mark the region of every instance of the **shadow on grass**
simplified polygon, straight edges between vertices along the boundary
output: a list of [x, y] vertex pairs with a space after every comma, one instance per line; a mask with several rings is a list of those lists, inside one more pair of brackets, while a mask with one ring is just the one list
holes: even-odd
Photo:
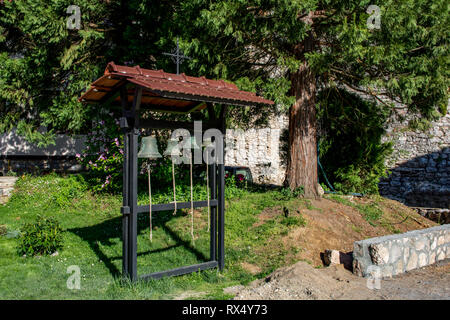
[[[67, 230], [88, 243], [90, 248], [105, 265], [113, 277], [116, 278], [121, 276], [121, 272], [113, 262], [114, 261], [122, 258], [122, 256], [110, 256], [101, 249], [99, 245], [108, 246], [115, 246], [116, 242], [112, 239], [119, 239], [123, 244], [122, 225], [122, 217], [117, 217], [92, 226], [69, 229]], [[179, 211], [176, 216], [172, 216], [172, 212], [166, 212], [160, 212], [157, 216], [153, 217], [153, 227], [161, 228], [176, 244], [164, 248], [160, 248], [143, 252], [138, 252], [137, 256], [143, 256], [155, 254], [173, 249], [182, 246], [192, 253], [197, 259], [204, 262], [210, 260], [204, 254], [192, 246], [190, 242], [182, 239], [176, 232], [165, 224], [173, 218], [179, 216]], [[142, 219], [141, 214], [138, 218], [138, 222], [137, 231], [139, 237], [149, 227], [149, 219], [148, 215]]]

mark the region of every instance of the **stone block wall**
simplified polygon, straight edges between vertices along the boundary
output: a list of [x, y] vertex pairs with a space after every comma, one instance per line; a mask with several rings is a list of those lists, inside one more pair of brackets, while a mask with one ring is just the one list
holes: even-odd
[[286, 116], [279, 116], [271, 119], [267, 128], [257, 128], [244, 131], [243, 130], [227, 129], [226, 136], [225, 165], [230, 166], [247, 166], [251, 170], [254, 182], [262, 184], [272, 184], [279, 185], [283, 184], [286, 167], [282, 156], [283, 132], [288, 126], [288, 120]]
[[450, 258], [450, 225], [446, 224], [440, 226], [398, 234], [362, 240], [354, 243], [353, 260], [353, 273], [359, 276], [367, 277], [371, 275], [374, 270], [379, 270], [379, 275], [384, 278], [403, 273], [411, 270], [429, 265], [442, 260]]
[[86, 137], [82, 135], [75, 137], [71, 137], [64, 135], [56, 135], [55, 140], [55, 144], [41, 148], [27, 141], [22, 137], [17, 134], [15, 129], [8, 133], [0, 134], [0, 176], [4, 176], [11, 171], [17, 174], [28, 173], [63, 172], [68, 172], [80, 170], [77, 166], [76, 153], [82, 153], [85, 147]]
[[60, 173], [67, 172], [71, 172], [74, 168], [80, 171], [78, 163], [75, 157], [31, 157], [33, 156], [25, 157], [4, 157], [0, 156], [0, 176], [6, 176], [9, 172], [13, 172], [16, 174], [33, 173], [37, 174], [49, 172], [55, 172]]
[[[414, 207], [441, 208], [450, 208], [450, 113], [443, 117], [431, 123], [431, 127], [424, 132], [410, 129], [408, 123], [413, 118], [404, 111], [399, 110], [400, 117], [394, 115], [386, 124], [386, 135], [382, 138], [383, 142], [392, 141], [394, 150], [391, 157], [386, 160], [386, 164], [391, 172], [389, 177], [380, 181], [379, 186], [380, 194]], [[225, 157], [225, 165], [236, 166], [247, 166], [251, 169], [255, 182], [264, 183], [282, 185], [286, 167], [284, 156], [282, 152], [284, 143], [283, 132], [288, 129], [288, 119], [286, 115], [280, 115], [271, 119], [267, 128], [259, 129], [253, 129], [242, 132], [231, 129], [227, 130], [227, 145]]]
[[430, 129], [423, 131], [415, 131], [408, 128], [408, 122], [411, 118], [405, 114], [405, 118], [401, 121], [394, 118], [387, 124], [387, 132], [382, 141], [389, 141], [393, 142], [394, 152], [387, 161], [387, 165], [391, 172], [389, 177], [380, 181], [379, 186], [380, 194], [389, 198], [400, 201], [409, 206], [435, 208], [450, 208], [450, 114], [432, 123]]

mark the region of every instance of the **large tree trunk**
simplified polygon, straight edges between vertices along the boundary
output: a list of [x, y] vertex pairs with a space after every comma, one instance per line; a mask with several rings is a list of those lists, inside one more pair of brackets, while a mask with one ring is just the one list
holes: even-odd
[[[289, 153], [288, 157], [285, 184], [292, 190], [303, 185], [306, 198], [318, 198], [317, 164], [316, 117], [315, 101], [316, 87], [315, 76], [306, 61], [300, 67], [298, 71], [291, 74], [291, 94], [296, 97], [296, 101], [289, 111]], [[308, 37], [297, 49], [301, 51], [299, 56], [304, 58], [304, 53], [312, 50], [312, 38]]]

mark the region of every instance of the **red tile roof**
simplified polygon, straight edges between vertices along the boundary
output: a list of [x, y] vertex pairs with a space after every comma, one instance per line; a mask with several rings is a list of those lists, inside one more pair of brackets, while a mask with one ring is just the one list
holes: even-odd
[[[91, 88], [80, 97], [80, 101], [87, 102], [104, 102], [116, 94], [124, 84], [129, 83], [145, 88], [142, 100], [143, 105], [154, 105], [172, 107], [187, 107], [190, 101], [197, 105], [201, 102], [207, 102], [246, 106], [251, 105], [271, 105], [275, 102], [262, 98], [254, 93], [239, 90], [236, 85], [222, 80], [211, 80], [204, 77], [194, 77], [188, 76], [183, 73], [179, 75], [175, 74], [167, 73], [162, 70], [154, 70], [142, 69], [138, 66], [132, 67], [115, 65], [114, 62], [110, 62], [107, 66], [103, 76], [91, 84]], [[134, 90], [129, 93], [129, 100], [132, 98]], [[120, 102], [120, 97], [115, 97], [114, 101]]]

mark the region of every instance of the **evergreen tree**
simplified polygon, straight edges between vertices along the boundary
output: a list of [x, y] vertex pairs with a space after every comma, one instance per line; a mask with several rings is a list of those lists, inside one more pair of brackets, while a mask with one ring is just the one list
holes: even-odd
[[292, 189], [303, 186], [307, 197], [317, 197], [317, 140], [316, 95], [319, 88], [345, 88], [358, 91], [373, 97], [379, 102], [380, 106], [395, 109], [395, 105], [386, 103], [380, 96], [384, 96], [407, 105], [411, 112], [418, 112], [426, 117], [431, 117], [439, 109], [446, 110], [449, 69], [449, 3], [444, 0], [388, 0], [384, 1], [338, 0], [226, 0], [220, 1], [182, 0], [175, 15], [179, 33], [185, 40], [184, 47], [194, 59], [191, 63], [192, 68], [204, 73], [208, 70], [216, 76], [236, 81], [244, 88], [258, 91], [289, 108], [289, 151], [285, 184]]
[[[113, 61], [119, 64], [139, 64], [145, 68], [156, 68], [156, 55], [162, 51], [156, 44], [166, 32], [161, 30], [171, 20], [166, 17], [173, 15], [169, 3], [164, 6], [155, 1], [97, 0], [19, 0], [0, 3], [0, 134], [16, 128], [18, 134], [41, 146], [53, 143], [55, 133], [77, 134], [89, 130], [92, 119], [96, 117], [104, 106], [82, 105], [78, 100], [81, 93], [86, 90], [90, 83], [102, 75], [108, 62]], [[67, 27], [67, 22], [75, 12], [67, 9], [74, 4], [80, 9], [80, 29], [71, 29]], [[48, 132], [37, 130], [42, 127], [46, 128]]]
[[[82, 105], [76, 100], [90, 83], [102, 74], [107, 62], [138, 64], [146, 68], [162, 68], [171, 72], [170, 60], [161, 53], [171, 49], [177, 36], [185, 53], [193, 58], [182, 70], [193, 75], [227, 79], [235, 82], [243, 89], [256, 91], [275, 101], [279, 107], [289, 109], [289, 150], [286, 184], [293, 189], [303, 185], [307, 196], [317, 196], [317, 145], [316, 96], [319, 88], [345, 88], [363, 92], [378, 99], [380, 106], [396, 109], [393, 105], [388, 105], [378, 96], [382, 95], [406, 104], [409, 109], [429, 118], [439, 109], [446, 113], [449, 65], [448, 43], [449, 6], [446, 0], [388, 0], [384, 1], [340, 0], [233, 0], [212, 1], [202, 0], [154, 1], [118, 0], [17, 0], [0, 4], [0, 133], [15, 128], [30, 141], [48, 144], [55, 132], [80, 133], [99, 111], [98, 107]], [[71, 5], [79, 6], [81, 13], [81, 30], [67, 30], [67, 8]], [[257, 108], [248, 109], [234, 108], [236, 118], [251, 119], [254, 114], [265, 115], [268, 110]], [[41, 126], [49, 128], [46, 135], [35, 130]]]

